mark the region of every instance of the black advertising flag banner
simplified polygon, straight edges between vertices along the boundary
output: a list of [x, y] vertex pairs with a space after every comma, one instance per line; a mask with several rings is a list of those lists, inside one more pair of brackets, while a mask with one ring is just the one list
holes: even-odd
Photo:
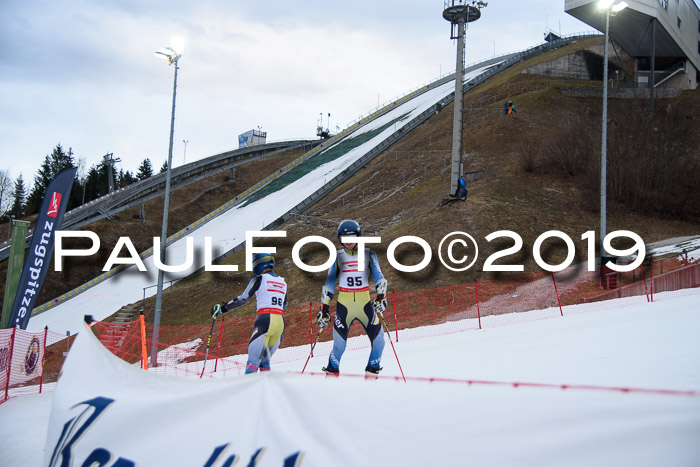
[[69, 198], [70, 192], [77, 168], [73, 167], [59, 172], [48, 187], [44, 198], [34, 230], [31, 244], [29, 248], [12, 309], [8, 327], [18, 326], [22, 329], [26, 329], [33, 308], [49, 267], [54, 248], [55, 231], [60, 229]]

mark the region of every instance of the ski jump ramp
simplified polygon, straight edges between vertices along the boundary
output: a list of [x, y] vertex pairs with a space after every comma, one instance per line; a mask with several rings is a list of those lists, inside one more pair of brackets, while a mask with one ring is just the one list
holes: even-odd
[[[281, 177], [240, 199], [229, 208], [168, 244], [167, 265], [180, 265], [186, 263], [187, 241], [193, 241], [195, 250], [203, 248], [206, 236], [212, 239], [213, 258], [230, 251], [245, 243], [245, 231], [261, 231], [274, 225], [327, 187], [329, 180], [337, 180], [369, 153], [388, 146], [406, 130], [411, 129], [434, 113], [436, 106], [451, 102], [454, 98], [454, 75], [430, 84], [410, 99], [403, 98], [387, 106], [391, 108], [353, 131], [344, 131], [345, 135], [317, 152], [310, 160], [294, 168], [298, 172], [286, 180]], [[107, 274], [95, 279], [86, 290], [74, 294], [69, 292], [70, 298], [63, 297], [33, 310], [27, 329], [31, 331], [41, 331], [46, 326], [53, 331], [74, 333], [82, 329], [83, 317], [88, 314], [99, 320], [106, 318], [123, 306], [153, 295], [158, 272], [152, 256], [141, 255], [148, 272], [141, 272], [133, 265], [116, 274]], [[520, 53], [487, 61], [467, 69], [464, 75], [464, 86], [481, 82], [492, 75], [534, 53], [542, 53], [550, 45], [541, 45]], [[182, 273], [165, 273], [164, 283], [168, 284], [186, 277], [203, 267], [198, 257], [194, 264]], [[312, 170], [304, 170], [305, 166], [313, 166]]]

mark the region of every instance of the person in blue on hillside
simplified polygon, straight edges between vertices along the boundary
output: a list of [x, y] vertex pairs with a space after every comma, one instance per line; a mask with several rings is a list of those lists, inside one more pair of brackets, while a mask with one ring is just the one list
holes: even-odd
[[466, 181], [463, 175], [458, 179], [458, 184], [455, 192], [453, 196], [454, 198], [461, 199], [466, 202], [468, 191], [466, 187]]
[[[345, 220], [340, 223], [337, 233], [339, 242], [343, 247], [337, 251], [337, 259], [328, 272], [326, 281], [322, 289], [322, 307], [317, 317], [318, 323], [321, 328], [327, 327], [330, 321], [329, 305], [334, 293], [337, 281], [339, 290], [335, 315], [333, 322], [333, 336], [334, 342], [327, 366], [322, 370], [331, 375], [339, 375], [340, 360], [345, 350], [350, 327], [356, 319], [362, 325], [371, 343], [371, 349], [367, 365], [365, 369], [367, 377], [376, 378], [381, 369], [380, 363], [384, 347], [384, 339], [379, 314], [383, 313], [387, 305], [385, 297], [387, 289], [387, 282], [381, 271], [377, 254], [369, 248], [363, 248], [363, 270], [360, 272], [359, 261], [358, 243], [354, 243], [347, 237], [358, 237], [362, 235], [360, 226], [355, 220]], [[375, 299], [371, 300], [369, 289], [369, 276], [371, 272], [377, 294]]]
[[283, 313], [288, 303], [287, 296], [288, 291], [285, 279], [274, 272], [275, 260], [271, 254], [263, 253], [253, 254], [253, 277], [242, 294], [227, 302], [214, 305], [210, 311], [213, 319], [227, 312], [245, 305], [254, 294], [256, 298], [257, 311], [252, 335], [249, 342], [248, 353], [248, 358], [245, 371], [246, 374], [270, 370], [270, 359], [280, 344], [285, 325]]
[[458, 198], [462, 199], [465, 202], [468, 194], [468, 191], [466, 187], [466, 181], [463, 175], [461, 175], [459, 181], [458, 194]]

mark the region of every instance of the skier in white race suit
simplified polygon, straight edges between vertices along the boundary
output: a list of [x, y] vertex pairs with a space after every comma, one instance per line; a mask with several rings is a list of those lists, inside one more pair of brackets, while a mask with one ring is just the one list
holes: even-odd
[[249, 342], [248, 357], [245, 374], [270, 370], [270, 359], [280, 344], [285, 325], [283, 312], [287, 304], [287, 285], [285, 279], [274, 272], [275, 259], [271, 254], [263, 253], [253, 254], [253, 272], [255, 276], [251, 279], [243, 293], [232, 300], [212, 306], [212, 317], [214, 318], [224, 313], [242, 306], [255, 294], [257, 311], [252, 335]]

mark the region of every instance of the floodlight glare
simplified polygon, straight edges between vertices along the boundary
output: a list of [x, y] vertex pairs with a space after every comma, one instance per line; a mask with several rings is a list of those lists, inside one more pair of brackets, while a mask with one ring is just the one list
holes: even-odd
[[178, 55], [182, 55], [184, 51], [185, 48], [184, 43], [184, 39], [180, 36], [174, 36], [172, 37], [171, 38], [171, 46], [170, 48]]
[[600, 10], [604, 10], [610, 8], [611, 4], [612, 6], [615, 0], [599, 0], [598, 5], [597, 5]]
[[176, 62], [182, 55], [184, 51], [184, 40], [180, 36], [176, 36], [171, 38], [171, 42], [174, 46], [162, 48], [155, 52], [156, 55], [169, 61], [169, 64]]
[[615, 4], [612, 8], [612, 12], [616, 13], [628, 7], [628, 5], [626, 2], [622, 1], [622, 2]]

